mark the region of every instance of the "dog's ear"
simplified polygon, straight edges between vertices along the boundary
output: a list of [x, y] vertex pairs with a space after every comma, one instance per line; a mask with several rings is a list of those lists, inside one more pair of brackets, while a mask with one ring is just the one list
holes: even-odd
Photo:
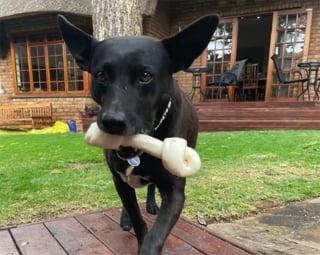
[[90, 72], [90, 58], [92, 49], [97, 41], [92, 37], [88, 34], [75, 26], [68, 21], [64, 16], [58, 15], [57, 19], [60, 32], [68, 48], [75, 59], [80, 68], [86, 71]]
[[168, 52], [171, 59], [172, 65], [171, 69], [172, 73], [176, 72], [180, 70], [184, 70], [188, 68], [192, 63], [203, 51], [207, 46], [211, 38], [219, 23], [219, 17], [214, 15], [210, 15], [202, 18], [192, 24], [177, 34], [169, 38], [163, 40], [162, 42]]

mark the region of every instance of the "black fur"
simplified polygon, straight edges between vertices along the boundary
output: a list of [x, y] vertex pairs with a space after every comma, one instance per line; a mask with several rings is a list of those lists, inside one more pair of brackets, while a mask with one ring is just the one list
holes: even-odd
[[[172, 76], [174, 72], [188, 68], [207, 46], [218, 23], [218, 18], [214, 16], [207, 16], [197, 21], [175, 36], [161, 41], [146, 36], [108, 38], [102, 41], [96, 40], [67, 21], [64, 17], [59, 15], [58, 22], [61, 33], [69, 49], [80, 67], [84, 70], [90, 72], [92, 76], [91, 93], [93, 98], [101, 107], [97, 120], [99, 128], [105, 132], [121, 135], [132, 135], [140, 133], [145, 133], [162, 140], [167, 137], [181, 137], [186, 139], [189, 147], [195, 147], [197, 138], [198, 122], [196, 113], [191, 103], [175, 82]], [[139, 153], [132, 148], [124, 148], [117, 152], [113, 150], [105, 150], [105, 156], [113, 177], [116, 189], [122, 201], [124, 208], [120, 223], [124, 229], [130, 229], [132, 224], [137, 237], [139, 249], [138, 255], [156, 255], [160, 254], [166, 238], [177, 221], [183, 208], [185, 197], [184, 193], [185, 185], [185, 179], [173, 175], [164, 168], [160, 160], [144, 153], [140, 156], [141, 164], [133, 170], [132, 174], [126, 177], [128, 162], [119, 157], [129, 158]], [[154, 200], [154, 186], [150, 186], [149, 202], [151, 206], [150, 210], [156, 213], [159, 209], [158, 216], [152, 228], [148, 231], [147, 226], [143, 219], [138, 205], [134, 187], [150, 183], [158, 188], [161, 198], [161, 206], [158, 210]], [[159, 123], [171, 99], [172, 104], [166, 117], [157, 130], [154, 129]]]

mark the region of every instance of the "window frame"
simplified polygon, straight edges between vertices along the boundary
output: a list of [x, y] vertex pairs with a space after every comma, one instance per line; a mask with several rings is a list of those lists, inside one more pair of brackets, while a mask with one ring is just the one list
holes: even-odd
[[[15, 52], [15, 45], [14, 38], [21, 37], [21, 33], [12, 35], [10, 41], [11, 60], [13, 75], [14, 94], [18, 96], [34, 96], [75, 95], [88, 95], [90, 92], [90, 73], [83, 71], [79, 68], [82, 73], [83, 90], [69, 90], [68, 81], [68, 72], [67, 59], [69, 54], [71, 54], [67, 49], [66, 45], [62, 39], [47, 40], [48, 35], [56, 34], [59, 35], [58, 31], [41, 31], [43, 32], [29, 33], [23, 36], [25, 39], [25, 45], [27, 53], [27, 62], [29, 77], [30, 87], [30, 91], [19, 91], [18, 87], [18, 83], [17, 76], [18, 76], [16, 63]], [[54, 45], [62, 45], [63, 72], [63, 76], [64, 90], [52, 90], [51, 85], [53, 81], [50, 74], [50, 69], [48, 47]], [[33, 47], [43, 47], [44, 51], [45, 70], [47, 86], [48, 89], [45, 91], [35, 91], [34, 85], [33, 74], [32, 74], [34, 70], [40, 70], [32, 68], [31, 49]], [[38, 35], [43, 36], [44, 40], [37, 42], [31, 42], [30, 37]]]

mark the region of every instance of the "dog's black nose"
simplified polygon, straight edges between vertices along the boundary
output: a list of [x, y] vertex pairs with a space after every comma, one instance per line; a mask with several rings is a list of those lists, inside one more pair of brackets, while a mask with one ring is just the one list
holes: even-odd
[[124, 113], [120, 112], [105, 112], [101, 114], [100, 122], [98, 119], [98, 126], [104, 131], [108, 133], [114, 134], [118, 134], [120, 135], [125, 133], [127, 126], [126, 121], [126, 117]]

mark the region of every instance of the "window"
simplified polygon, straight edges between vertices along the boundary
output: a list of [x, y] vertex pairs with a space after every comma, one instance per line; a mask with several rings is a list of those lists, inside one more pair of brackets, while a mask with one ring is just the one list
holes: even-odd
[[12, 57], [14, 69], [15, 83], [15, 90], [16, 94], [81, 94], [89, 92], [89, 77], [88, 73], [82, 71], [77, 65], [73, 57], [67, 49], [58, 33], [47, 33], [45, 34], [39, 34], [14, 37], [12, 41]]
[[227, 22], [221, 22], [218, 26], [211, 40], [208, 45], [207, 50], [207, 62], [208, 66], [212, 67], [212, 71], [207, 73], [207, 79], [211, 82], [218, 81], [222, 73], [223, 73], [229, 69], [231, 65], [232, 43], [232, 39], [233, 27], [232, 20]]
[[276, 46], [275, 50], [277, 55], [284, 59], [284, 69], [291, 69], [291, 66], [295, 66], [295, 60], [302, 57], [304, 46], [305, 34], [307, 17], [307, 13], [297, 13], [299, 14], [283, 15], [279, 15], [278, 19], [277, 36]]

